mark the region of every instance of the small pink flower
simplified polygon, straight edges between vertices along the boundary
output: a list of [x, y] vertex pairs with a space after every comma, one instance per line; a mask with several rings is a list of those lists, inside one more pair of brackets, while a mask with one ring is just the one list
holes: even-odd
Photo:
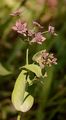
[[31, 44], [33, 42], [34, 44], [34, 42], [39, 44], [43, 44], [41, 43], [43, 42], [47, 39], [46, 38], [42, 36], [41, 32], [39, 32], [35, 34], [35, 37], [31, 40]]
[[54, 32], [55, 27], [54, 29], [54, 27], [49, 25], [48, 29], [48, 33], [49, 32], [53, 34]]
[[48, 30], [48, 32], [52, 34], [53, 35], [57, 36], [57, 34], [55, 32], [55, 28], [53, 26], [49, 25]]
[[13, 30], [18, 32], [19, 33], [24, 35], [25, 36], [26, 36], [27, 28], [27, 23], [23, 22], [19, 20], [16, 22], [16, 25], [12, 27]]

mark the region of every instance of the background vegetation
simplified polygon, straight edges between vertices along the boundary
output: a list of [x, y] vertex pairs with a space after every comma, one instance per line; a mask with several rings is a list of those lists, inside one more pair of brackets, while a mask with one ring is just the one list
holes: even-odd
[[[32, 27], [32, 21], [35, 20], [44, 26], [44, 30], [46, 30], [47, 29], [49, 24], [50, 24], [55, 27], [56, 33], [59, 35], [56, 37], [52, 37], [47, 34], [46, 33], [47, 41], [41, 46], [42, 45], [37, 45], [29, 46], [29, 63], [33, 62], [32, 61], [32, 56], [38, 51], [46, 48], [49, 51], [54, 53], [58, 60], [58, 64], [57, 65], [50, 68], [48, 68], [48, 76], [46, 80], [44, 80], [44, 84], [43, 88], [39, 81], [34, 90], [34, 94], [35, 100], [34, 104], [30, 111], [26, 113], [22, 113], [22, 119], [25, 120], [66, 120], [66, 0], [0, 0], [0, 120], [16, 120], [17, 114], [18, 114], [14, 108], [11, 102], [11, 95], [14, 85], [16, 79], [19, 73], [19, 67], [25, 64], [25, 51], [27, 47], [27, 45], [22, 39], [24, 38], [19, 38], [17, 34], [14, 32], [13, 32], [11, 28], [14, 24], [16, 20], [17, 19], [9, 15], [11, 14], [11, 13], [18, 8], [19, 8], [23, 11], [22, 14], [21, 19], [27, 21], [29, 25], [29, 27]], [[7, 71], [5, 70], [6, 68], [7, 70]], [[10, 73], [11, 70], [11, 75]]]

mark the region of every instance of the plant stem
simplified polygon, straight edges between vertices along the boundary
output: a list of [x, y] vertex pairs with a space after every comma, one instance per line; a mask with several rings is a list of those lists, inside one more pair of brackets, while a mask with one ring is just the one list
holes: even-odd
[[28, 65], [28, 49], [27, 47], [26, 54], [26, 65]]
[[41, 33], [44, 34], [48, 33], [48, 31], [44, 31], [44, 32]]
[[18, 114], [17, 119], [18, 120], [20, 120], [21, 116], [22, 115]]

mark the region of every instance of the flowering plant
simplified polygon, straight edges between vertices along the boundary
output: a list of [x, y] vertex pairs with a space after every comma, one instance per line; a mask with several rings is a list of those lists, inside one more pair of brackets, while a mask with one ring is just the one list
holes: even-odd
[[[47, 49], [42, 50], [37, 53], [32, 57], [33, 63], [31, 64], [29, 64], [28, 57], [28, 51], [29, 51], [27, 47], [26, 54], [26, 64], [24, 66], [20, 67], [21, 71], [15, 83], [14, 88], [12, 94], [12, 102], [17, 111], [24, 112], [28, 112], [26, 111], [30, 110], [33, 105], [34, 101], [34, 97], [33, 97], [32, 93], [29, 92], [28, 88], [33, 85], [35, 80], [37, 81], [37, 77], [42, 83], [42, 78], [43, 80], [46, 76], [47, 78], [47, 72], [46, 70], [44, 74], [43, 75], [42, 71], [46, 66], [50, 66], [49, 67], [53, 64], [57, 64], [57, 58], [55, 58], [53, 53], [49, 53], [45, 50]], [[38, 31], [39, 32], [35, 31], [35, 29], [34, 28], [37, 27], [41, 29], [43, 29], [43, 26], [42, 26], [38, 23], [35, 21], [33, 23], [34, 27], [32, 30], [28, 29], [28, 27], [27, 23], [22, 21], [20, 19], [16, 21], [16, 23], [12, 28], [12, 30], [17, 32], [18, 34], [23, 36], [27, 38], [27, 42], [31, 45], [35, 43], [41, 45], [42, 45], [43, 42], [45, 42], [46, 38], [44, 35], [46, 33], [50, 33], [52, 35], [57, 35], [54, 30], [54, 27], [50, 26], [49, 26], [47, 31], [42, 32]], [[18, 11], [13, 13], [10, 15], [14, 16], [17, 16], [19, 14], [20, 16], [20, 12], [19, 13]], [[30, 78], [30, 74], [29, 74], [31, 71], [34, 75], [32, 79]], [[20, 114], [19, 114], [17, 119], [20, 120]]]

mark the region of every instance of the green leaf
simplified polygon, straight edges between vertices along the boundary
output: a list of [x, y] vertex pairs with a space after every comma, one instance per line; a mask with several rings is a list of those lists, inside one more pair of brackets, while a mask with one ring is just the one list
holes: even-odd
[[26, 84], [26, 74], [25, 76], [26, 71], [24, 70], [22, 71], [21, 72], [18, 77], [15, 83], [15, 84], [12, 94], [12, 102], [15, 108], [20, 111], [20, 106], [22, 105], [24, 97], [25, 90]]
[[0, 75], [4, 76], [7, 75], [11, 74], [11, 72], [7, 70], [3, 67], [1, 63], [0, 64]]
[[[34, 102], [34, 99], [33, 96], [30, 95], [28, 92], [25, 92], [25, 98], [24, 99], [26, 100], [23, 103], [20, 108], [22, 112], [26, 112], [29, 111], [32, 106]], [[26, 99], [25, 98], [26, 98]]]
[[31, 71], [36, 74], [37, 77], [41, 77], [42, 75], [40, 66], [33, 64], [30, 64], [26, 65], [20, 68], [25, 68], [30, 71]]
[[16, 110], [24, 112], [26, 112], [32, 107], [34, 100], [34, 98], [30, 95], [29, 94], [29, 93], [25, 91], [26, 85], [26, 73], [25, 75], [26, 71], [24, 70], [22, 70], [17, 79], [15, 83], [14, 89], [12, 95], [12, 102], [14, 106], [16, 109]]

